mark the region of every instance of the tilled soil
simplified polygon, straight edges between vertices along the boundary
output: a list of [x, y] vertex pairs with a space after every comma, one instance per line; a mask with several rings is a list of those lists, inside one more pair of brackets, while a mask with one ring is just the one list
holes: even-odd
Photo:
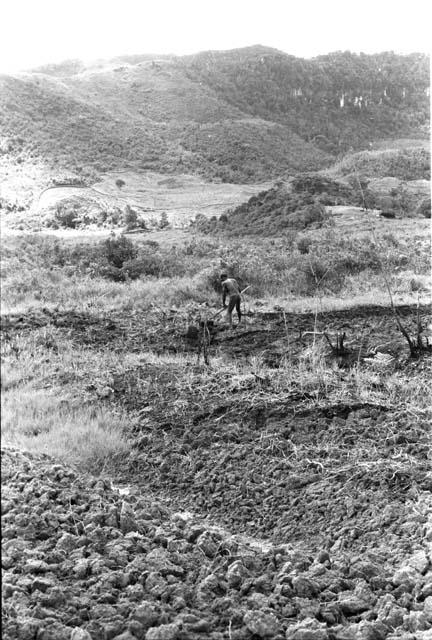
[[[232, 535], [185, 512], [175, 512], [136, 488], [123, 495], [109, 481], [86, 476], [49, 458], [10, 449], [2, 449], [2, 503], [3, 639], [8, 640], [190, 640], [208, 638], [215, 640], [257, 640], [261, 638], [280, 640], [428, 640], [432, 634], [432, 569], [430, 551], [432, 531], [430, 496], [418, 488], [413, 509], [408, 509], [411, 518], [420, 517], [415, 529], [409, 521], [404, 536], [411, 541], [403, 554], [394, 554], [392, 549], [374, 549], [355, 554], [318, 547], [313, 553], [288, 545], [264, 545]], [[383, 529], [376, 527], [375, 538], [378, 542]]]
[[281, 543], [288, 541], [315, 547], [322, 545], [329, 549], [354, 549], [360, 552], [372, 547], [385, 549], [390, 546], [395, 555], [406, 553], [411, 544], [411, 534], [422, 529], [431, 504], [419, 497], [432, 492], [432, 476], [430, 470], [431, 435], [429, 415], [415, 415], [366, 403], [353, 405], [341, 404], [319, 408], [300, 408], [299, 404], [279, 399], [273, 403], [252, 403], [245, 398], [214, 407], [213, 412], [194, 414], [188, 424], [173, 421], [155, 426], [151, 419], [143, 420], [138, 429], [133, 456], [130, 461], [130, 472], [146, 486], [235, 530]]
[[[330, 401], [300, 381], [276, 392], [271, 377], [282, 362], [298, 359], [314, 337], [307, 331], [346, 333], [346, 353], [335, 359], [328, 345], [328, 355], [340, 368], [341, 385], [350, 383], [350, 366], [379, 351], [395, 357], [392, 366], [425, 382], [430, 366], [429, 360], [407, 361], [408, 349], [390, 310], [378, 307], [319, 314], [257, 313], [237, 330], [228, 332], [222, 323], [211, 332], [210, 361], [217, 355], [247, 363], [251, 356], [260, 356], [268, 366], [267, 372], [203, 375], [203, 368], [186, 359], [163, 364], [146, 362], [128, 370], [113, 371], [108, 397], [99, 398], [97, 384], [87, 384], [85, 400], [119, 404], [134, 416], [133, 451], [116, 481], [128, 484], [128, 493], [113, 488], [111, 482], [84, 475], [49, 458], [5, 448], [2, 455], [3, 637], [7, 640], [180, 640], [207, 638], [218, 640], [257, 640], [261, 638], [304, 640], [430, 640], [432, 636], [432, 477], [430, 469], [431, 433], [429, 412], [373, 402]], [[64, 333], [77, 344], [121, 353], [146, 351], [199, 354], [199, 341], [187, 337], [187, 319], [175, 310], [157, 315], [121, 311], [101, 316], [78, 312], [44, 310], [20, 316], [2, 317], [2, 331], [14, 351], [21, 347], [14, 337], [35, 331], [44, 347], [56, 350], [56, 339]], [[410, 333], [415, 331], [416, 309], [405, 307], [398, 310]], [[428, 309], [420, 309], [420, 318], [425, 325]]]
[[[244, 328], [240, 326], [238, 331], [215, 336], [214, 343], [225, 353], [237, 358], [254, 355], [262, 355], [265, 365], [278, 367], [281, 360], [288, 358], [297, 358], [302, 351], [314, 341], [323, 341], [324, 347], [330, 347], [323, 334], [325, 333], [332, 344], [336, 348], [337, 335], [344, 336], [344, 351], [336, 356], [339, 366], [350, 366], [378, 351], [404, 358], [409, 353], [407, 344], [400, 332], [391, 309], [374, 305], [321, 313], [316, 316], [312, 313], [257, 312]], [[397, 313], [411, 335], [416, 334], [417, 308], [407, 305], [397, 307]], [[420, 321], [426, 326], [431, 311], [430, 307], [423, 306], [418, 312]], [[335, 355], [331, 348], [328, 348], [329, 356]]]
[[[405, 359], [409, 354], [408, 345], [398, 328], [392, 310], [382, 306], [368, 306], [321, 313], [316, 316], [312, 313], [285, 313], [281, 311], [265, 312], [257, 311], [245, 318], [242, 325], [235, 330], [229, 332], [225, 322], [219, 318], [210, 329], [209, 357], [218, 354], [240, 360], [259, 355], [267, 366], [278, 367], [283, 359], [296, 358], [314, 340], [322, 340], [324, 345], [329, 346], [322, 335], [313, 336], [312, 332], [327, 333], [331, 342], [336, 346], [336, 335], [345, 333], [345, 352], [337, 357], [340, 366], [350, 366], [378, 351], [390, 354], [399, 359]], [[150, 349], [157, 353], [199, 353], [201, 334], [199, 327], [192, 337], [188, 336], [187, 313], [177, 309], [159, 313], [145, 311], [137, 309], [127, 312], [120, 310], [101, 315], [70, 310], [51, 310], [45, 308], [23, 314], [6, 314], [1, 317], [1, 329], [5, 337], [10, 340], [17, 335], [45, 327], [63, 331], [78, 345], [87, 345], [97, 348], [109, 345], [111, 350], [135, 352]], [[397, 307], [397, 312], [409, 334], [415, 335], [417, 330], [417, 315], [424, 327], [430, 322], [431, 306], [422, 306], [419, 310], [414, 306], [405, 305]]]

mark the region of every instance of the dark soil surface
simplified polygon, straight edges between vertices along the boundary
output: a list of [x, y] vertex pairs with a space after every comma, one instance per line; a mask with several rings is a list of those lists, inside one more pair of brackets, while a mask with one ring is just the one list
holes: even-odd
[[298, 403], [290, 401], [256, 402], [243, 398], [238, 403], [213, 405], [211, 411], [192, 414], [189, 421], [176, 421], [154, 424], [148, 413], [137, 428], [136, 453], [131, 465], [139, 482], [187, 507], [192, 508], [233, 529], [280, 543], [290, 541], [314, 548], [322, 544], [329, 549], [349, 548], [363, 551], [372, 545], [384, 549], [390, 547], [395, 555], [405, 553], [411, 544], [410, 534], [424, 526], [424, 515], [414, 509], [418, 494], [432, 491], [432, 478], [429, 459], [431, 440], [429, 416], [417, 417], [369, 404], [353, 406], [341, 404], [320, 409], [300, 409]]
[[[256, 640], [263, 638], [278, 640], [429, 640], [432, 627], [432, 567], [429, 547], [432, 540], [432, 523], [425, 522], [431, 499], [419, 487], [412, 498], [416, 506], [399, 537], [410, 543], [402, 556], [378, 547], [356, 554], [321, 548], [310, 554], [291, 545], [262, 545], [209, 525], [191, 514], [172, 510], [137, 489], [123, 495], [107, 481], [80, 474], [46, 456], [36, 456], [11, 449], [2, 450], [2, 556], [3, 624], [2, 637], [6, 640], [182, 640]], [[382, 513], [382, 524], [387, 527], [392, 517], [389, 509]], [[378, 543], [381, 530], [378, 526], [374, 536]]]
[[[337, 334], [345, 334], [345, 353], [339, 354], [338, 361], [341, 366], [350, 366], [378, 351], [390, 354], [404, 361], [409, 353], [408, 346], [398, 327], [391, 309], [379, 306], [368, 306], [323, 313], [286, 313], [282, 311], [264, 312], [256, 311], [243, 319], [243, 323], [231, 332], [224, 321], [219, 318], [210, 329], [210, 357], [217, 354], [238, 359], [246, 359], [252, 356], [260, 355], [267, 366], [278, 367], [283, 359], [297, 357], [313, 340], [320, 341], [332, 352], [322, 333], [326, 332], [330, 341], [335, 347]], [[197, 321], [194, 325], [188, 325], [188, 309], [156, 313], [138, 309], [132, 311], [116, 310], [103, 315], [63, 310], [42, 309], [24, 314], [2, 315], [1, 320], [1, 329], [4, 335], [10, 339], [16, 335], [42, 327], [50, 327], [65, 331], [77, 344], [98, 347], [109, 345], [110, 349], [135, 352], [150, 348], [157, 353], [183, 353], [198, 352], [202, 331]], [[430, 322], [431, 306], [422, 306], [419, 310], [414, 306], [405, 305], [397, 307], [399, 317], [410, 335], [415, 335], [417, 328], [417, 312], [423, 325]], [[190, 336], [190, 326], [195, 329]]]
[[[75, 344], [118, 353], [143, 352], [142, 364], [102, 373], [111, 377], [109, 393], [100, 397], [92, 380], [76, 382], [81, 401], [113, 404], [130, 414], [132, 421], [132, 451], [114, 478], [123, 490], [113, 488], [111, 480], [84, 475], [49, 458], [9, 449], [2, 452], [3, 636], [6, 640], [260, 640], [430, 640], [432, 636], [432, 492], [430, 411], [417, 406], [414, 412], [389, 394], [392, 371], [427, 388], [431, 375], [431, 358], [412, 359], [390, 311], [379, 306], [321, 314], [254, 313], [240, 328], [229, 332], [222, 322], [212, 328], [208, 347], [209, 367], [198, 361], [201, 339], [188, 330], [191, 316], [177, 310], [158, 314], [118, 311], [102, 317], [84, 313], [46, 310], [2, 319], [3, 340], [19, 350], [19, 336], [33, 333], [54, 351], [59, 337], [68, 336]], [[283, 380], [313, 342], [312, 331], [326, 332], [333, 345], [337, 335], [345, 333], [345, 352], [336, 356], [326, 339], [315, 334], [323, 345], [338, 393], [331, 395], [330, 381]], [[374, 376], [370, 359], [377, 353], [392, 355], [388, 377]], [[402, 306], [398, 311], [409, 333], [415, 333], [416, 309]], [[367, 397], [359, 401], [355, 386], [359, 373], [369, 371]], [[181, 358], [145, 359], [148, 350], [164, 355], [177, 354]], [[425, 325], [429, 309], [421, 308], [419, 317]], [[267, 365], [253, 369], [256, 355]], [[223, 358], [225, 367], [211, 366]]]
[[[281, 360], [288, 357], [295, 357], [314, 341], [323, 341], [324, 346], [329, 347], [329, 343], [319, 334], [326, 333], [331, 343], [335, 348], [337, 334], [344, 335], [345, 352], [339, 355], [338, 362], [341, 366], [351, 366], [361, 359], [379, 351], [402, 357], [408, 353], [408, 345], [398, 329], [392, 310], [387, 308], [378, 306], [367, 306], [337, 311], [320, 313], [316, 316], [312, 313], [257, 312], [249, 323], [248, 318], [246, 326], [232, 332], [227, 336], [216, 335], [215, 342], [225, 352], [235, 357], [262, 354], [267, 365], [277, 367]], [[409, 333], [414, 334], [416, 330], [417, 308], [406, 305], [397, 308], [398, 314]], [[431, 312], [430, 307], [422, 307], [419, 311], [420, 320], [425, 324]], [[329, 355], [333, 355], [330, 348]]]

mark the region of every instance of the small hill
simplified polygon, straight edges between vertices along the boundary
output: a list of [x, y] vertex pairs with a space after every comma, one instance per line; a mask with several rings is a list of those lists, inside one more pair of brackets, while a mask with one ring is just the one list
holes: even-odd
[[341, 204], [345, 203], [358, 204], [360, 200], [360, 194], [352, 187], [347, 184], [329, 179], [315, 174], [303, 174], [287, 182], [280, 182], [270, 189], [261, 192], [219, 218], [210, 220], [200, 217], [194, 222], [200, 230], [206, 232], [222, 231], [230, 235], [255, 235], [274, 236], [292, 230], [301, 230], [312, 225], [321, 226], [328, 217], [326, 213], [325, 204]]
[[[245, 202], [216, 219], [196, 218], [195, 225], [205, 233], [222, 232], [233, 236], [250, 235], [276, 236], [282, 233], [313, 227], [320, 227], [331, 218], [326, 207], [339, 206], [359, 207], [380, 210], [391, 217], [410, 217], [415, 216], [430, 217], [430, 182], [424, 179], [412, 180], [402, 180], [391, 176], [379, 177], [378, 170], [375, 178], [366, 178], [359, 173], [351, 173], [343, 177], [335, 177], [330, 174], [341, 174], [340, 165], [331, 171], [299, 174], [285, 182], [281, 181], [271, 188], [262, 191]], [[351, 167], [357, 166], [357, 158], [351, 158]], [[412, 169], [412, 175], [418, 175], [419, 167]], [[370, 172], [370, 164], [364, 162]], [[385, 174], [384, 162], [381, 169]], [[401, 171], [404, 163], [400, 163]]]
[[430, 180], [430, 151], [420, 146], [406, 149], [383, 149], [360, 152], [348, 155], [325, 173], [335, 177], [343, 177], [355, 175], [365, 178], [379, 178], [391, 176], [400, 180]]

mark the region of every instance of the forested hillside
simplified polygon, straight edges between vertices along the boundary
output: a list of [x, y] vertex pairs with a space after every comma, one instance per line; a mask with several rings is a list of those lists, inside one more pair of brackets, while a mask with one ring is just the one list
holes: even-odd
[[51, 173], [66, 170], [91, 181], [108, 170], [127, 167], [138, 170], [150, 169], [170, 173], [198, 173], [209, 179], [236, 182], [256, 182], [298, 172], [322, 169], [349, 150], [368, 149], [380, 140], [405, 137], [422, 140], [428, 137], [429, 100], [428, 58], [419, 54], [402, 56], [391, 53], [368, 55], [340, 52], [308, 60], [300, 59], [266, 47], [257, 46], [225, 52], [207, 52], [185, 57], [130, 56], [88, 65], [75, 61], [0, 78], [0, 167], [3, 174], [17, 165], [41, 165]]
[[353, 148], [360, 148], [379, 138], [411, 132], [418, 134], [426, 132], [429, 115], [429, 59], [420, 53], [403, 56], [389, 52], [372, 55], [338, 52], [308, 60], [298, 58], [264, 47], [254, 47], [233, 52], [210, 52], [191, 57], [186, 63], [190, 77], [198, 78], [220, 94], [227, 102], [248, 113], [285, 124], [305, 139], [328, 152], [335, 153]]

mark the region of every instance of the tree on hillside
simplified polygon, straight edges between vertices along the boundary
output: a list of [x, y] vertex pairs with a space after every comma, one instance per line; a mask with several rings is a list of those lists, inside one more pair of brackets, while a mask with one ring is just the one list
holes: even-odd
[[137, 222], [138, 218], [136, 211], [130, 207], [131, 206], [127, 204], [125, 208], [124, 214], [123, 219], [124, 217], [124, 223], [127, 229], [129, 230], [134, 228], [137, 226]]
[[166, 211], [162, 212], [162, 213], [160, 217], [159, 225], [158, 225], [160, 229], [163, 229], [169, 227], [170, 224], [168, 218]]

